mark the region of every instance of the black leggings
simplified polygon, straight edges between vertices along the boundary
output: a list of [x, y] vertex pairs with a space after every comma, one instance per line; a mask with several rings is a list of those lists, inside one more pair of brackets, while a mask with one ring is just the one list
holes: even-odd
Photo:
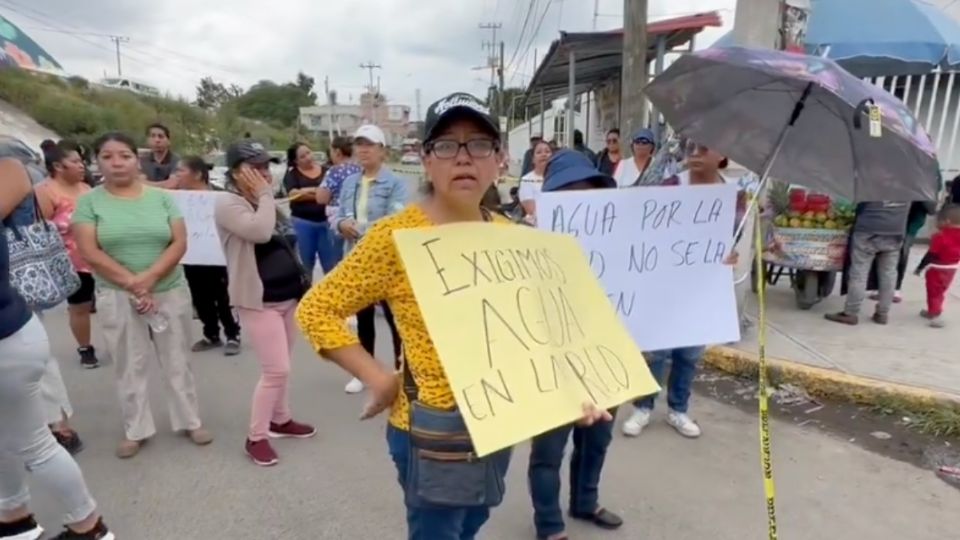
[[[358, 337], [364, 349], [370, 354], [375, 356], [376, 330], [376, 305], [372, 305], [356, 313], [357, 323], [357, 329]], [[386, 302], [380, 302], [380, 305], [383, 310], [385, 318], [391, 330], [394, 353], [394, 365], [396, 369], [400, 369], [401, 342], [392, 313]]]
[[227, 340], [240, 340], [240, 327], [233, 314], [227, 290], [228, 285], [226, 268], [221, 266], [210, 266], [184, 265], [184, 270], [190, 291], [194, 308], [203, 325], [203, 335], [210, 341], [220, 341], [221, 324]]

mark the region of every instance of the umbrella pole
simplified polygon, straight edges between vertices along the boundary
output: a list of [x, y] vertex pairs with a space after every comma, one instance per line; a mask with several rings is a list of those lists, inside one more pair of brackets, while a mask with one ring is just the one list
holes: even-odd
[[755, 209], [759, 212], [759, 199], [765, 187], [768, 182], [770, 173], [776, 160], [784, 145], [790, 129], [794, 126], [803, 110], [805, 103], [813, 88], [813, 82], [809, 82], [803, 91], [799, 99], [795, 104], [787, 123], [784, 126], [779, 135], [776, 143], [762, 171], [757, 189], [748, 202], [748, 206], [744, 215], [737, 227], [734, 238], [739, 239], [751, 211]]
[[756, 274], [758, 313], [758, 374], [761, 456], [764, 490], [766, 500], [768, 524], [768, 540], [778, 540], [778, 529], [776, 515], [776, 494], [773, 473], [769, 419], [769, 402], [767, 394], [768, 381], [766, 354], [766, 335], [767, 325], [766, 302], [766, 278], [762, 253], [764, 240], [759, 219], [759, 199], [768, 181], [773, 166], [785, 142], [790, 129], [794, 126], [802, 111], [806, 100], [812, 89], [812, 81], [805, 88], [800, 98], [795, 105], [790, 117], [780, 134], [772, 152], [765, 166], [757, 189], [751, 199], [743, 220], [739, 225], [735, 238], [739, 238], [751, 210], [756, 209], [758, 215], [753, 227], [754, 259]]

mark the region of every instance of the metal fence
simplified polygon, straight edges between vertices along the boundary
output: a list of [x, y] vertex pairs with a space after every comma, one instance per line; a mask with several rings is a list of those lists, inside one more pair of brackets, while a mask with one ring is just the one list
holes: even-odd
[[888, 91], [903, 101], [911, 110], [927, 131], [938, 150], [938, 156], [945, 181], [960, 173], [960, 148], [958, 148], [958, 132], [960, 132], [960, 83], [958, 75], [959, 71], [943, 71], [939, 69], [924, 75], [879, 77], [866, 80]]

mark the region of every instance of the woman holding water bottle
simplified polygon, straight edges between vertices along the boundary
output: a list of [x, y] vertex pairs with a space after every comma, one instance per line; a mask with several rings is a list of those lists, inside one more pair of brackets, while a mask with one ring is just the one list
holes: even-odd
[[186, 231], [184, 221], [174, 200], [169, 193], [141, 182], [136, 142], [122, 133], [107, 133], [96, 142], [95, 153], [102, 176], [102, 184], [79, 198], [72, 219], [72, 227], [80, 253], [94, 271], [96, 285], [96, 303], [107, 350], [116, 363], [116, 376], [125, 435], [116, 452], [119, 458], [132, 458], [156, 431], [147, 395], [148, 364], [155, 350], [167, 384], [171, 422], [174, 431], [185, 432], [196, 445], [207, 445], [213, 438], [201, 425], [193, 374], [189, 365], [191, 306], [180, 261], [186, 251]]

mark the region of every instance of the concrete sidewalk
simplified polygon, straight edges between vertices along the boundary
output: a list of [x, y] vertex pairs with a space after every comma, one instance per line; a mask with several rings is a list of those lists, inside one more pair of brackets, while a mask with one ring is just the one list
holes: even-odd
[[[783, 276], [777, 286], [768, 288], [767, 304], [768, 326], [766, 355], [803, 365], [830, 370], [847, 375], [872, 379], [885, 383], [905, 385], [946, 394], [960, 402], [960, 351], [958, 345], [960, 322], [960, 279], [953, 283], [945, 310], [946, 329], [931, 329], [925, 320], [919, 317], [920, 310], [925, 308], [925, 280], [909, 273], [903, 283], [903, 303], [895, 304], [891, 312], [889, 325], [881, 326], [870, 321], [875, 303], [869, 300], [864, 304], [860, 324], [854, 327], [825, 321], [823, 314], [842, 310], [844, 297], [839, 296], [840, 284], [839, 278], [833, 295], [808, 311], [801, 311], [796, 307], [788, 276]], [[757, 354], [757, 329], [754, 325], [732, 349]], [[925, 252], [926, 247], [914, 249], [908, 269], [910, 273]], [[748, 314], [756, 321], [757, 297], [751, 294], [748, 298]]]

